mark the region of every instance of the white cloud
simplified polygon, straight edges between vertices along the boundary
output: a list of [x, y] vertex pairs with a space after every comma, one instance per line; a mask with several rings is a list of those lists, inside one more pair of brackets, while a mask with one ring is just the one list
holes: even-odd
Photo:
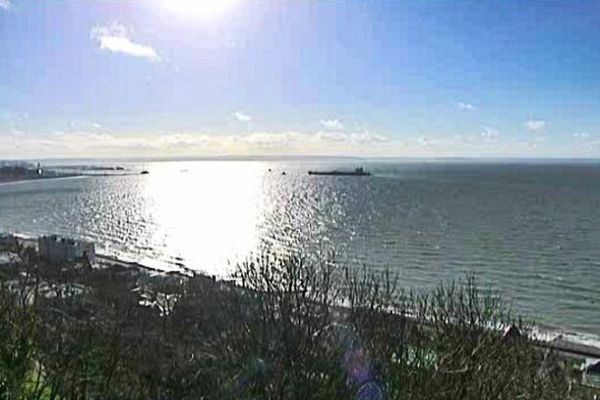
[[357, 143], [382, 143], [389, 142], [388, 138], [382, 135], [377, 134], [365, 131], [366, 132], [354, 133], [350, 135], [350, 141]]
[[344, 125], [340, 120], [336, 119], [327, 119], [325, 120], [321, 120], [320, 123], [325, 129], [332, 130], [342, 130], [344, 129]]
[[11, 8], [11, 4], [10, 0], [0, 0], [0, 9], [9, 10]]
[[590, 138], [590, 134], [586, 132], [578, 132], [573, 134], [573, 137], [577, 139], [586, 140]]
[[562, 142], [554, 142], [542, 134], [519, 139], [504, 136], [491, 127], [486, 127], [477, 133], [448, 135], [433, 132], [407, 139], [403, 142], [374, 132], [305, 131], [260, 131], [236, 134], [212, 134], [190, 131], [166, 133], [113, 133], [106, 127], [100, 130], [87, 124], [88, 130], [78, 129], [72, 130], [67, 127], [65, 131], [30, 132], [20, 127], [0, 127], [0, 153], [6, 158], [57, 158], [80, 157], [82, 153], [91, 158], [220, 156], [285, 155], [379, 156], [441, 157], [464, 156], [484, 157], [558, 156], [579, 156], [594, 157], [600, 154], [600, 143], [593, 134], [586, 141], [572, 140], [571, 146], [566, 148]]
[[323, 132], [318, 132], [316, 135], [318, 138], [332, 141], [336, 141], [340, 142], [345, 141], [349, 139], [349, 135], [347, 133], [334, 131], [333, 132], [325, 131]]
[[316, 138], [328, 141], [335, 142], [342, 142], [354, 144], [382, 143], [390, 140], [387, 137], [377, 134], [365, 131], [366, 132], [356, 132], [352, 133], [338, 132], [330, 132], [327, 131], [323, 132], [318, 132], [315, 136]]
[[160, 136], [153, 142], [147, 143], [146, 146], [160, 148], [165, 148], [169, 149], [176, 148], [181, 148], [197, 146], [207, 143], [208, 140], [206, 135], [178, 134], [173, 134], [169, 135], [164, 135]]
[[470, 111], [474, 111], [478, 109], [477, 108], [475, 105], [468, 103], [461, 102], [457, 103], [457, 105], [460, 110]]
[[283, 150], [301, 146], [303, 140], [307, 140], [306, 135], [298, 132], [284, 132], [280, 133], [264, 132], [254, 132], [246, 135], [232, 136], [224, 139], [227, 141], [234, 142], [242, 146], [249, 146], [254, 148], [271, 149], [279, 149]]
[[525, 125], [526, 129], [533, 133], [543, 133], [546, 127], [546, 121], [542, 120], [529, 120], [525, 122]]
[[10, 135], [14, 137], [21, 137], [25, 135], [25, 132], [17, 129], [10, 129]]
[[417, 144], [424, 147], [434, 146], [438, 144], [438, 141], [434, 139], [429, 138], [425, 136], [421, 136], [417, 138], [416, 139]]
[[250, 122], [252, 119], [252, 117], [241, 112], [235, 112], [233, 115], [238, 121], [243, 122]]
[[128, 31], [125, 26], [115, 23], [109, 26], [98, 26], [93, 28], [90, 33], [90, 38], [96, 42], [101, 50], [105, 50], [117, 53], [121, 53], [136, 57], [139, 57], [154, 61], [160, 61], [160, 57], [158, 54], [152, 47], [133, 42], [129, 37]]
[[487, 140], [491, 141], [495, 140], [499, 137], [499, 133], [496, 129], [488, 127], [485, 127], [481, 133], [480, 132], [480, 136]]
[[0, 154], [9, 154], [15, 158], [40, 157], [76, 157], [83, 153], [91, 157], [170, 156], [256, 155], [368, 155], [389, 154], [399, 147], [399, 142], [392, 142], [384, 136], [369, 132], [343, 133], [338, 136], [331, 132], [254, 132], [246, 134], [225, 135], [188, 132], [165, 134], [115, 134], [93, 131], [75, 131], [69, 132], [55, 131], [44, 134], [36, 134], [21, 132], [4, 136], [0, 133]]
[[546, 138], [542, 136], [538, 136], [534, 137], [533, 141], [536, 143], [544, 143], [546, 142]]

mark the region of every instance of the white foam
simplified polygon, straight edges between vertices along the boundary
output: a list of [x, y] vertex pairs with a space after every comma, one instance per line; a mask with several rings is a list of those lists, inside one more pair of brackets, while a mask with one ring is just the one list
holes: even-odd
[[549, 328], [536, 326], [530, 330], [530, 336], [534, 339], [546, 342], [551, 342], [557, 339], [561, 339], [567, 342], [593, 347], [600, 350], [600, 336], [588, 333], [575, 332], [569, 331], [564, 331], [559, 328]]

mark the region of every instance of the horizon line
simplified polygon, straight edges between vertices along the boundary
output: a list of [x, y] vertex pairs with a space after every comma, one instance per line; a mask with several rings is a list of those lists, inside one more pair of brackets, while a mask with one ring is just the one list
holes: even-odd
[[451, 161], [455, 160], [476, 161], [534, 161], [538, 160], [561, 161], [600, 161], [600, 157], [562, 156], [449, 156], [368, 156], [336, 155], [217, 155], [213, 156], [160, 156], [156, 157], [148, 156], [114, 157], [44, 157], [36, 158], [32, 157], [16, 158], [0, 158], [0, 162], [11, 162], [20, 161], [29, 162], [36, 161], [40, 162], [49, 161], [140, 161], [252, 161], [268, 161], [321, 160], [363, 160], [367, 161], [372, 160], [377, 161], [412, 160]]

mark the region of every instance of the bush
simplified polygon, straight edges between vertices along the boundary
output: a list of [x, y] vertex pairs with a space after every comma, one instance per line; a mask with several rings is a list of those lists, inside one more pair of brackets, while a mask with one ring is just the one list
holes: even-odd
[[541, 350], [527, 337], [503, 338], [500, 328], [513, 324], [523, 331], [528, 326], [513, 319], [498, 297], [480, 289], [472, 275], [427, 294], [403, 292], [393, 275], [362, 270], [353, 271], [339, 267], [331, 259], [315, 264], [297, 256], [282, 258], [264, 256], [237, 266], [230, 283], [218, 282], [203, 276], [185, 277], [174, 275], [153, 278], [141, 271], [112, 269], [87, 271], [75, 268], [23, 263], [17, 266], [12, 278], [6, 278], [0, 288], [0, 398], [7, 399], [346, 399], [565, 399], [587, 398], [572, 391], [567, 369], [561, 368], [556, 354]]

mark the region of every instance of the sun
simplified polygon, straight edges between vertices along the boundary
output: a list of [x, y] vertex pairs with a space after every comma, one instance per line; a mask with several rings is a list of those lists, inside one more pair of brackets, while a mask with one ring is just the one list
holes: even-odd
[[241, 0], [163, 0], [162, 2], [165, 8], [173, 12], [182, 16], [206, 19], [215, 19], [224, 15], [234, 7]]

